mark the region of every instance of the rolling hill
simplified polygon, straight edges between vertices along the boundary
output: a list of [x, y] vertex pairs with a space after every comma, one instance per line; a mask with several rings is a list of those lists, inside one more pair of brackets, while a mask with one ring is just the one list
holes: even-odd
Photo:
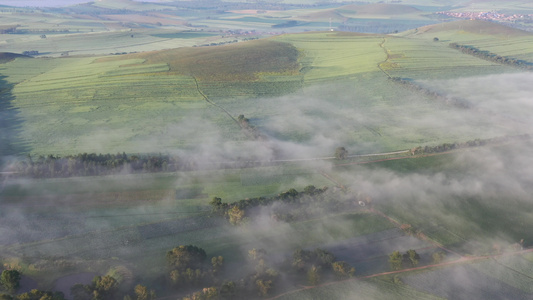
[[398, 4], [394, 4], [376, 3], [377, 4], [357, 5], [348, 5], [338, 8], [338, 10], [343, 11], [352, 11], [358, 15], [393, 15], [414, 14], [422, 12], [416, 8], [411, 6]]
[[430, 25], [418, 28], [416, 34], [436, 34], [441, 33], [458, 34], [467, 33], [469, 34], [484, 35], [496, 37], [518, 37], [529, 36], [533, 35], [529, 32], [513, 28], [493, 22], [481, 20], [461, 20], [452, 22]]
[[[356, 102], [347, 97], [319, 95], [314, 101], [325, 101], [337, 107], [341, 98], [346, 111], [366, 112], [366, 118], [373, 116], [377, 122], [370, 127], [335, 109], [328, 111], [311, 111], [325, 121], [335, 119], [351, 125], [338, 131], [334, 138], [347, 145], [357, 145], [361, 152], [385, 151], [409, 148], [421, 144], [470, 139], [474, 137], [487, 137], [479, 127], [461, 128], [454, 131], [437, 127], [420, 132], [411, 126], [399, 127], [394, 124], [405, 122], [403, 112], [385, 120], [379, 116], [395, 110], [410, 110], [424, 116], [438, 110], [428, 96], [399, 86], [389, 80], [390, 76], [417, 79], [447, 79], [459, 76], [506, 72], [513, 69], [468, 55], [422, 37], [433, 34], [408, 35], [404, 37], [336, 32], [318, 32], [282, 35], [272, 38], [219, 46], [183, 48], [100, 57], [73, 57], [50, 59], [20, 58], [2, 65], [6, 80], [14, 84], [11, 104], [18, 109], [23, 120], [19, 135], [35, 154], [63, 154], [89, 151], [110, 152], [152, 152], [154, 147], [142, 142], [147, 138], [157, 140], [157, 149], [189, 149], [201, 146], [204, 139], [218, 140], [234, 147], [243, 142], [244, 135], [232, 119], [242, 114], [253, 119], [256, 124], [274, 138], [289, 142], [313, 143], [315, 132], [311, 129], [294, 125], [277, 129], [271, 123], [281, 116], [289, 117], [291, 109], [287, 105], [302, 105], [299, 95], [319, 85], [345, 84], [358, 91]], [[194, 135], [172, 130], [173, 126], [182, 126], [190, 122], [191, 115], [203, 121], [205, 129]], [[312, 149], [318, 155], [327, 154], [328, 142]], [[487, 35], [484, 40], [502, 44], [497, 35]], [[403, 99], [417, 99], [406, 103], [394, 101], [400, 94]], [[521, 46], [513, 49], [525, 49], [529, 40], [523, 40]], [[284, 95], [294, 95], [298, 100], [287, 101]], [[455, 118], [444, 110], [442, 118]], [[507, 128], [499, 128], [497, 132], [505, 132]], [[206, 102], [204, 96], [217, 104]]]

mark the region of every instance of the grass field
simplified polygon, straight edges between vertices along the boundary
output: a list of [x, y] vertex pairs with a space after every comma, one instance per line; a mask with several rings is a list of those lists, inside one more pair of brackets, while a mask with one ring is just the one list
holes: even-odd
[[473, 46], [483, 51], [491, 52], [501, 56], [505, 56], [524, 60], [529, 62], [533, 62], [533, 47], [531, 42], [533, 37], [529, 32], [511, 28], [500, 24], [477, 20], [465, 20], [455, 22], [432, 25], [421, 28], [417, 30], [411, 30], [399, 35], [420, 39], [424, 39], [428, 41], [428, 47], [432, 47], [429, 42], [435, 37], [439, 37], [439, 43], [443, 43], [448, 44], [454, 42], [460, 44]]
[[[324, 248], [356, 267], [356, 277], [390, 270], [386, 257], [395, 250], [417, 249], [422, 265], [429, 264], [437, 242], [464, 255], [485, 255], [524, 239], [524, 246], [531, 246], [530, 185], [527, 168], [529, 144], [514, 144], [425, 157], [416, 157], [358, 165], [363, 159], [291, 162], [299, 158], [331, 157], [336, 147], [345, 146], [350, 155], [393, 151], [483, 138], [530, 133], [530, 107], [512, 105], [519, 99], [528, 99], [527, 83], [519, 88], [522, 94], [505, 93], [504, 84], [511, 85], [529, 76], [510, 67], [483, 60], [448, 47], [452, 41], [497, 54], [533, 62], [532, 35], [492, 24], [464, 21], [424, 27], [429, 12], [452, 8], [460, 1], [448, 1], [446, 8], [420, 0], [404, 0], [401, 6], [368, 1], [367, 5], [302, 9], [253, 11], [179, 10], [161, 3], [103, 0], [71, 10], [90, 14], [83, 20], [50, 12], [2, 13], [2, 24], [21, 24], [18, 34], [0, 34], [0, 52], [40, 51], [39, 58], [4, 59], [0, 65], [1, 80], [0, 117], [9, 116], [13, 122], [0, 122], [0, 154], [64, 155], [85, 152], [108, 153], [170, 153], [202, 167], [225, 161], [287, 159], [267, 167], [97, 177], [17, 180], [0, 177], [0, 251], [3, 263], [21, 267], [25, 275], [38, 280], [44, 290], [54, 286], [54, 280], [79, 271], [104, 274], [113, 266], [128, 268], [144, 283], [158, 282], [165, 270], [165, 252], [178, 245], [193, 244], [205, 249], [209, 257], [223, 255], [229, 268], [228, 278], [245, 277], [247, 268], [236, 269], [251, 248], [263, 248], [279, 262], [297, 248]], [[475, 263], [399, 275], [404, 284], [393, 284], [391, 277], [337, 282], [282, 295], [281, 299], [481, 299], [497, 295], [514, 299], [531, 297], [531, 256], [501, 257]], [[265, 207], [259, 218], [240, 228], [209, 216], [211, 198], [220, 196], [223, 202], [274, 195], [292, 188], [300, 190], [311, 184], [317, 187], [343, 185], [358, 199], [369, 199], [367, 207], [290, 223], [274, 221]], [[373, 26], [378, 23], [390, 32], [405, 25], [419, 28], [393, 35], [322, 32], [277, 35], [267, 39], [245, 42], [249, 37], [308, 30], [323, 30], [342, 25]], [[473, 109], [457, 107], [421, 91], [394, 82], [388, 78], [398, 77], [449, 97], [465, 98]], [[267, 139], [253, 141], [233, 119], [243, 114]], [[397, 224], [410, 224], [430, 239], [424, 240], [400, 230]], [[501, 5], [508, 11], [530, 7], [509, 2]], [[293, 19], [299, 26], [288, 28], [271, 27]], [[486, 9], [492, 4], [472, 3], [471, 8]], [[318, 1], [283, 0], [287, 3], [310, 4]], [[197, 47], [222, 42], [228, 45]], [[500, 101], [494, 107], [487, 99]], [[447, 251], [449, 261], [457, 256]], [[493, 74], [492, 78], [475, 76]]]
[[484, 262], [477, 264], [456, 266], [436, 270], [428, 272], [423, 272], [408, 276], [402, 276], [402, 281], [410, 287], [448, 299], [466, 299], [494, 297], [508, 297], [518, 299], [527, 299], [531, 294], [509, 285], [483, 272], [477, 271], [478, 265], [486, 264]]
[[[296, 124], [311, 119], [320, 120], [317, 125], [328, 123], [335, 132], [330, 143], [343, 144], [352, 148], [354, 153], [363, 153], [406, 149], [425, 144], [461, 141], [516, 131], [517, 125], [492, 121], [492, 116], [456, 109], [434, 101], [431, 97], [406, 89], [387, 79], [389, 75], [413, 79], [446, 79], [490, 73], [497, 74], [514, 71], [509, 67], [505, 67], [457, 52], [443, 43], [411, 38], [323, 32], [284, 35], [269, 39], [222, 46], [189, 48], [104, 57], [75, 57], [56, 59], [35, 59], [21, 58], [2, 65], [2, 71], [8, 83], [14, 84], [12, 105], [20, 110], [20, 118], [24, 120], [20, 136], [34, 154], [62, 154], [84, 152], [131, 152], [136, 153], [193, 149], [204, 141], [223, 141], [237, 148], [246, 137], [224, 111], [206, 102], [200, 92], [207, 96], [234, 117], [243, 114], [263, 131], [284, 142], [313, 144], [318, 134], [326, 133]], [[331, 154], [323, 145], [313, 150], [321, 156]], [[425, 125], [428, 119], [440, 119], [442, 124]], [[144, 140], [152, 140], [157, 146], [148, 145]], [[280, 128], [286, 122], [296, 123]], [[339, 94], [339, 86], [347, 92]], [[202, 128], [192, 133], [192, 127]], [[521, 40], [525, 48], [528, 40]]]
[[276, 299], [324, 299], [332, 297], [336, 299], [392, 299], [444, 299], [426, 292], [422, 292], [408, 286], [400, 284], [396, 285], [392, 283], [379, 280], [349, 280], [338, 283], [334, 283], [290, 293]]
[[[334, 175], [339, 181], [355, 190], [366, 189], [368, 193], [374, 193], [376, 198], [374, 203], [378, 209], [402, 224], [409, 224], [441, 244], [448, 245], [466, 253], [489, 253], [493, 244], [499, 244], [504, 248], [523, 239], [530, 242], [533, 238], [527, 229], [531, 221], [526, 210], [529, 205], [527, 198], [517, 186], [522, 184], [518, 179], [516, 185], [493, 179], [490, 171], [483, 171], [494, 163], [488, 159], [498, 156], [502, 164], [508, 166], [522, 163], [520, 158], [517, 162], [507, 156], [522, 146], [510, 144], [487, 150], [473, 150], [462, 153], [379, 162], [367, 166], [349, 165], [337, 167]], [[391, 192], [382, 193], [366, 185], [379, 184], [387, 185]], [[474, 184], [491, 180], [484, 190], [475, 190]], [[428, 180], [425, 188], [416, 187], [419, 182]], [[471, 159], [477, 156], [487, 158], [486, 162]], [[371, 180], [360, 178], [365, 173]]]

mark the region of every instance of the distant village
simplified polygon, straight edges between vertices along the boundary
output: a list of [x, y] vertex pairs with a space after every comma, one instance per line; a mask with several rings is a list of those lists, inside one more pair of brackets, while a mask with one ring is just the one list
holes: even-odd
[[450, 17], [458, 18], [463, 19], [472, 19], [494, 21], [504, 21], [511, 22], [520, 21], [530, 23], [528, 22], [533, 22], [533, 14], [515, 14], [509, 15], [496, 12], [492, 11], [493, 12], [458, 12], [442, 11], [435, 14], [444, 15]]

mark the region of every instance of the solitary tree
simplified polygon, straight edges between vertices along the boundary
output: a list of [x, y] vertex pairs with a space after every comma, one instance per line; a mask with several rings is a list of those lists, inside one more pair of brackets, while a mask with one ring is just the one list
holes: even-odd
[[337, 147], [335, 153], [335, 158], [338, 159], [345, 159], [347, 155], [347, 149], [346, 151], [345, 147]]
[[444, 252], [440, 251], [432, 254], [433, 262], [434, 264], [438, 264], [442, 262], [445, 258], [446, 254]]
[[402, 267], [402, 256], [399, 251], [394, 251], [393, 253], [389, 255], [389, 263], [391, 267], [392, 270], [400, 270]]
[[222, 203], [222, 199], [218, 197], [213, 197], [210, 203], [212, 209], [212, 213], [220, 213], [222, 209], [223, 205]]
[[233, 225], [239, 225], [243, 223], [244, 219], [245, 212], [237, 207], [238, 206], [233, 206], [229, 211], [228, 209], [229, 222]]
[[313, 285], [314, 286], [318, 285], [318, 284], [320, 281], [320, 268], [314, 265], [313, 264], [307, 273], [307, 277], [309, 284]]
[[214, 273], [215, 273], [221, 270], [222, 269], [224, 260], [222, 256], [217, 256], [219, 257], [212, 257], [211, 261], [212, 265], [212, 269]]
[[418, 253], [414, 250], [411, 249], [406, 252], [405, 256], [409, 262], [410, 262], [413, 267], [416, 267], [419, 261], [420, 257]]
[[267, 296], [272, 288], [272, 280], [265, 280], [259, 279], [257, 280], [256, 281], [256, 288], [257, 286], [259, 296]]

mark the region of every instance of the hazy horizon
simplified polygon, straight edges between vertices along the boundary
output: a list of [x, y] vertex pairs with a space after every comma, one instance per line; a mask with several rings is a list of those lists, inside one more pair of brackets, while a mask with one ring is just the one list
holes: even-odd
[[[62, 7], [69, 6], [86, 3], [91, 2], [102, 1], [100, 0], [42, 0], [0, 0], [0, 5], [22, 7]], [[166, 2], [159, 0], [131, 0], [138, 2]]]

